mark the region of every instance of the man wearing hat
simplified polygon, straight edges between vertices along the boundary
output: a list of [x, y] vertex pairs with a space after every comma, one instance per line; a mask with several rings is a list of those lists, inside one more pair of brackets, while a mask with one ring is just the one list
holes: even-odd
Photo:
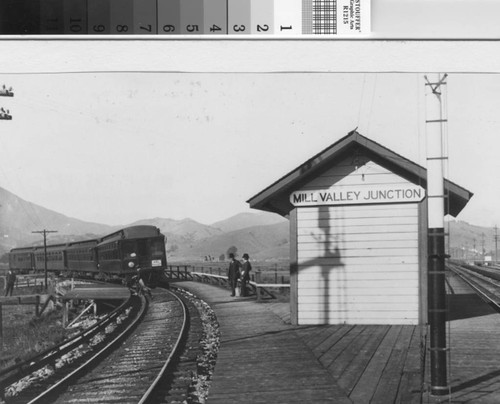
[[243, 261], [241, 275], [241, 296], [247, 296], [247, 285], [250, 279], [250, 272], [252, 268], [252, 267], [249, 261], [249, 256], [246, 252], [242, 257]]
[[235, 296], [235, 290], [237, 286], [238, 279], [240, 278], [240, 269], [241, 265], [240, 261], [236, 260], [234, 255], [235, 254], [231, 253], [229, 255], [230, 261], [227, 274], [228, 278], [228, 283], [231, 290], [231, 296]]

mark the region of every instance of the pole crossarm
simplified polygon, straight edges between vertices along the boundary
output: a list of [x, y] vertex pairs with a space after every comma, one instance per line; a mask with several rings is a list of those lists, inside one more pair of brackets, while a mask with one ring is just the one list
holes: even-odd
[[446, 84], [445, 81], [448, 75], [445, 73], [438, 83], [431, 83], [426, 75], [424, 77], [427, 82], [426, 86], [427, 85], [429, 85], [431, 88], [432, 93], [437, 95], [439, 96], [442, 94], [437, 90], [442, 86], [440, 85]]

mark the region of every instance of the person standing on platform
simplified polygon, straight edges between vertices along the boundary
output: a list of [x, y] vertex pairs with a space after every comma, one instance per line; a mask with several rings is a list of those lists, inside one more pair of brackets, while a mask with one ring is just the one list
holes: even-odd
[[8, 296], [10, 292], [10, 296], [12, 296], [13, 291], [16, 279], [16, 276], [13, 270], [9, 269], [9, 270], [6, 277], [6, 289], [5, 296]]
[[240, 261], [236, 260], [234, 255], [235, 254], [231, 253], [229, 255], [230, 261], [227, 274], [228, 279], [228, 283], [231, 290], [231, 296], [235, 296], [235, 291], [237, 286], [237, 282], [240, 277], [240, 269], [241, 265]]
[[242, 297], [247, 296], [247, 286], [250, 279], [250, 272], [252, 268], [251, 264], [249, 261], [249, 255], [245, 252], [242, 257], [243, 261], [242, 265], [241, 278], [241, 295]]

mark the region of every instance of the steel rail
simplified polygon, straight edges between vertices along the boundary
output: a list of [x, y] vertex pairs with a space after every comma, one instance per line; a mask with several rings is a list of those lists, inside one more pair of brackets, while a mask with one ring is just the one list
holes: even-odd
[[136, 317], [134, 321], [129, 324], [126, 329], [117, 336], [108, 344], [84, 363], [76, 369], [54, 384], [45, 391], [27, 403], [28, 404], [33, 404], [47, 401], [42, 401], [59, 389], [64, 384], [76, 377], [88, 367], [92, 365], [96, 361], [100, 359], [103, 355], [107, 354], [109, 350], [115, 346], [120, 342], [136, 327], [147, 311], [148, 303], [147, 299], [143, 296], [141, 296], [141, 310]]
[[[489, 294], [485, 293], [483, 288], [475, 281], [467, 277], [463, 272], [464, 270], [458, 266], [454, 265], [448, 265], [448, 267], [473, 289], [477, 293], [482, 297], [490, 304], [494, 306], [496, 311], [500, 312], [500, 302], [498, 298], [496, 300], [490, 297]], [[473, 274], [468, 276], [474, 276]], [[474, 271], [468, 270], [472, 272]]]
[[183, 323], [177, 339], [174, 345], [170, 354], [162, 368], [159, 372], [157, 376], [148, 389], [144, 394], [138, 404], [145, 404], [149, 400], [151, 395], [165, 374], [172, 361], [174, 357], [178, 352], [179, 346], [187, 331], [188, 319], [188, 311], [186, 303], [175, 293], [170, 290], [166, 290], [179, 301], [183, 310]]
[[[5, 387], [20, 379], [53, 362], [62, 355], [74, 349], [94, 335], [102, 328], [121, 314], [125, 309], [131, 305], [131, 298], [129, 298], [105, 317], [97, 322], [87, 329], [82, 331], [73, 337], [47, 349], [42, 352], [23, 361], [0, 371], [0, 386]], [[10, 375], [2, 379], [1, 376]]]

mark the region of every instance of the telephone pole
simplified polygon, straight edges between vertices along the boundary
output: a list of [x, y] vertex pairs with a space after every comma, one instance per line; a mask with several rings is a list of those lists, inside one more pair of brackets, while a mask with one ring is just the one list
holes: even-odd
[[498, 240], [498, 236], [497, 232], [498, 228], [495, 224], [494, 230], [495, 228], [495, 234], [494, 238], [495, 242], [495, 264], [499, 263], [498, 262], [497, 250], [498, 250], [497, 246]]
[[48, 232], [49, 233], [57, 233], [57, 231], [43, 229], [45, 230], [36, 231], [32, 231], [32, 233], [36, 233], [43, 234], [44, 242], [44, 273], [45, 279], [44, 277], [45, 285], [45, 290], [47, 290], [47, 245], [46, 240]]
[[449, 394], [450, 388], [447, 381], [447, 353], [448, 349], [446, 345], [446, 311], [445, 266], [445, 241], [444, 220], [445, 206], [443, 162], [447, 157], [443, 157], [443, 130], [447, 123], [447, 119], [443, 105], [443, 95], [446, 90], [446, 75], [434, 74], [425, 77], [426, 99], [427, 168], [428, 237], [428, 312], [430, 331], [430, 359], [431, 381], [431, 395], [444, 395]]

